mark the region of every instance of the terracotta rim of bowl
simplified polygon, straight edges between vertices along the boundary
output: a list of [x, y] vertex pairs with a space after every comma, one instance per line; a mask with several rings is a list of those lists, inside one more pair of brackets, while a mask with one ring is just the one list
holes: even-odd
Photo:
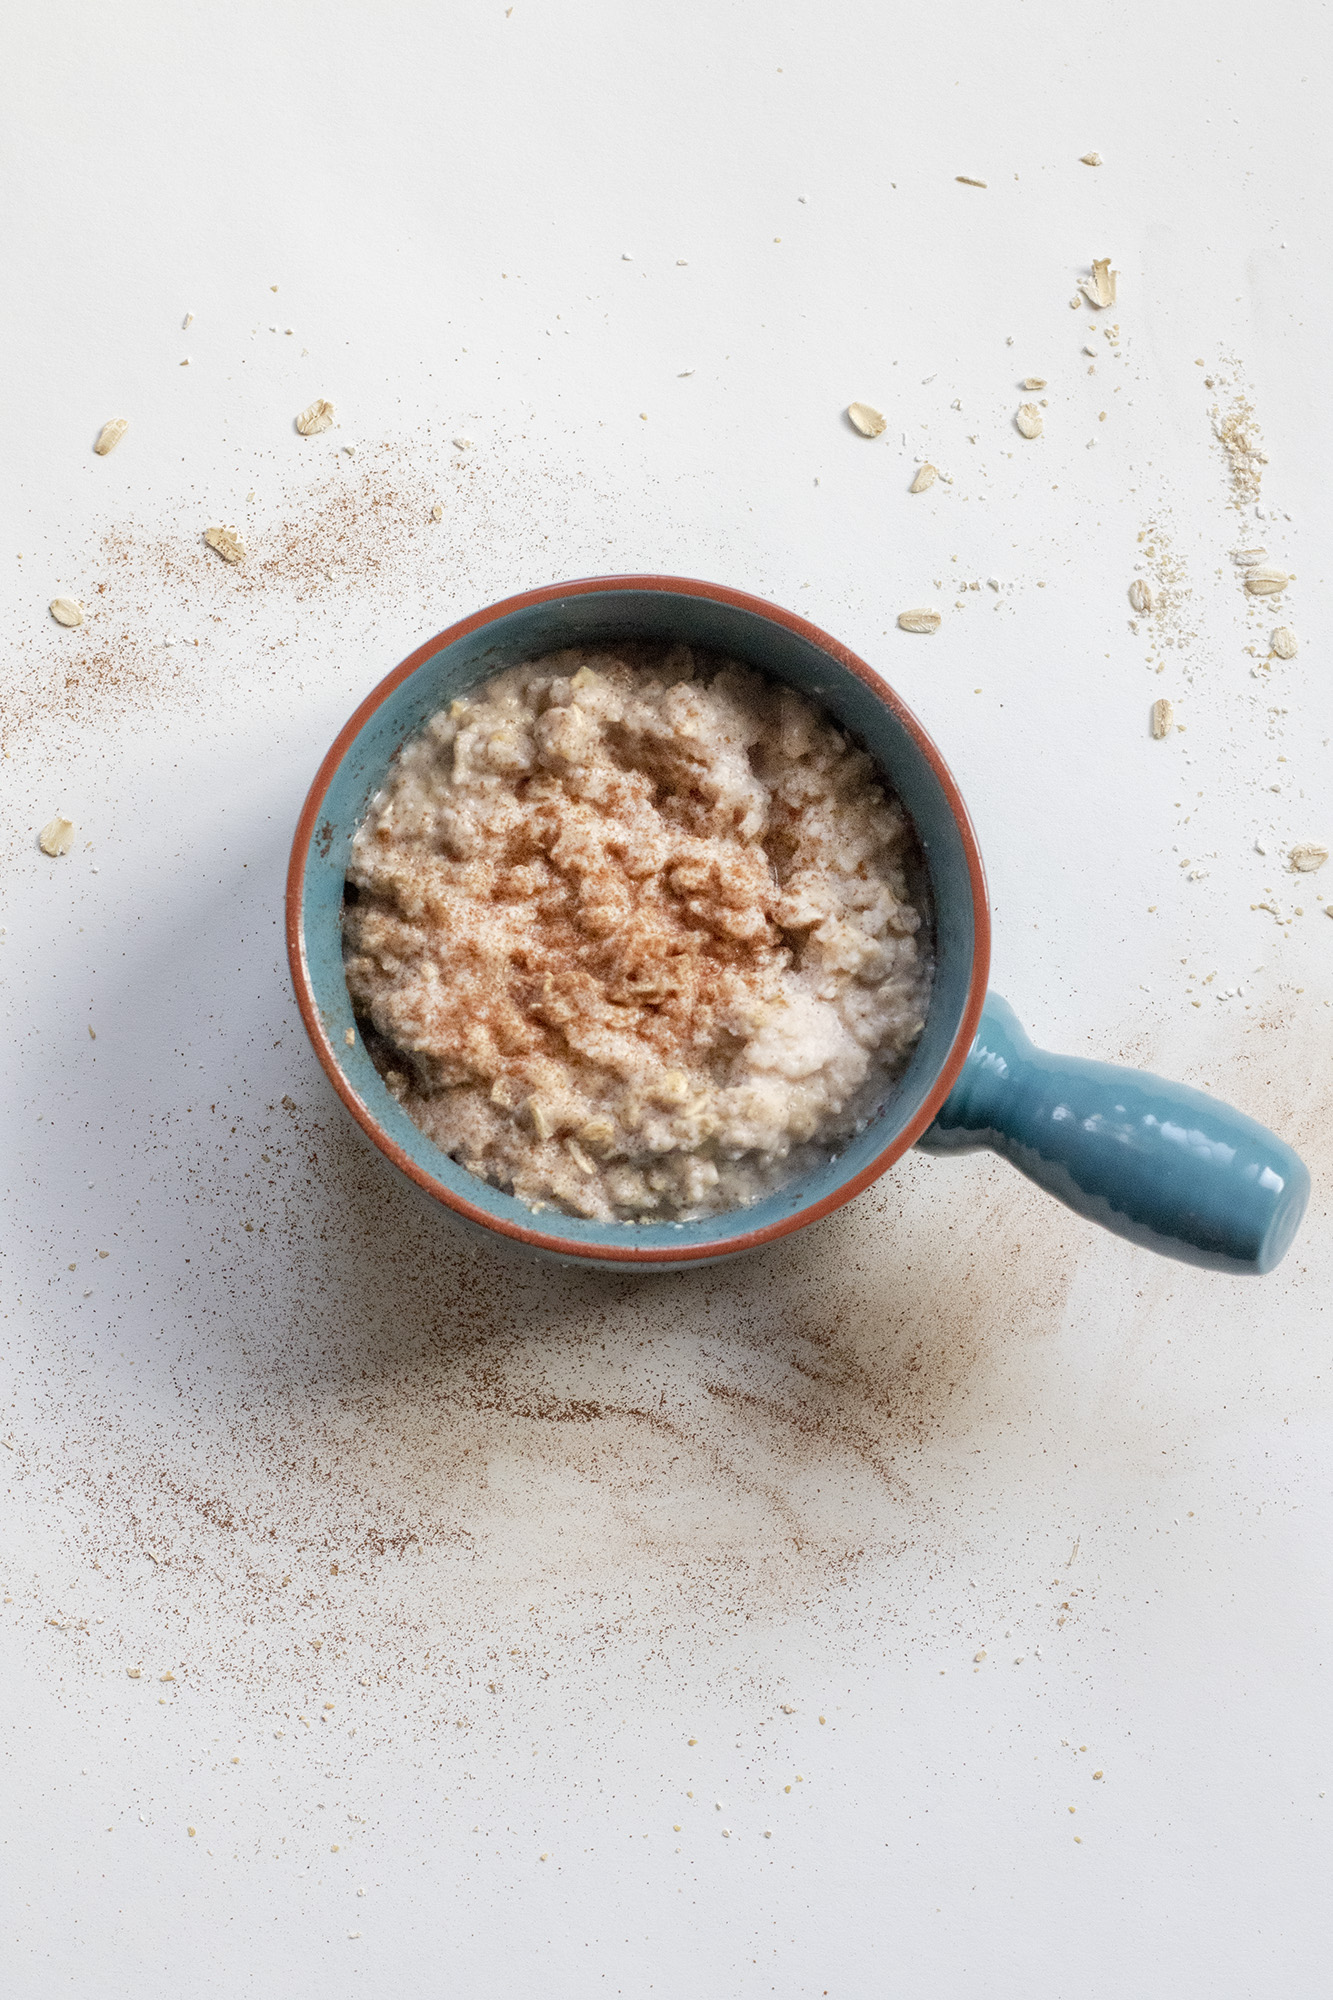
[[[379, 683], [349, 718], [322, 761], [297, 823], [287, 877], [286, 924], [288, 956], [298, 1005], [314, 1050], [340, 1099], [377, 1148], [428, 1195], [481, 1226], [535, 1248], [584, 1260], [633, 1265], [691, 1263], [734, 1254], [783, 1237], [831, 1213], [878, 1179], [925, 1132], [954, 1085], [977, 1031], [987, 986], [991, 941], [989, 902], [979, 845], [961, 793], [939, 750], [895, 691], [865, 662], [816, 626], [775, 604], [734, 588], [677, 576], [617, 575], [560, 582], [515, 595], [467, 617], [424, 643]], [[446, 646], [507, 615], [549, 600], [600, 592], [633, 590], [703, 597], [755, 614], [810, 642], [861, 681], [890, 708], [929, 763], [953, 814], [964, 847], [972, 893], [975, 943], [967, 1003], [950, 1051], [918, 1113], [871, 1163], [824, 1198], [771, 1225], [704, 1244], [645, 1246], [586, 1243], [494, 1216], [431, 1175], [390, 1138], [348, 1084], [319, 1013], [306, 960], [302, 916], [305, 871], [327, 790], [347, 751], [372, 714], [414, 671]]]

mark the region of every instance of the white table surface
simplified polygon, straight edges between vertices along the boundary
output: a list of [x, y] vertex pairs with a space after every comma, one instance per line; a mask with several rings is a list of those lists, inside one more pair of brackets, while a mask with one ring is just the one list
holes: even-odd
[[[2, 1931], [6, 1990], [16, 1996], [837, 1996], [1302, 1996], [1327, 1992], [1329, 1928], [1330, 1150], [1333, 872], [1293, 877], [1288, 846], [1330, 837], [1328, 12], [1316, 7], [754, 4], [588, 0], [204, 7], [49, 0], [10, 19], [5, 69], [4, 916], [8, 1188], [4, 1295]], [[280, 894], [291, 826], [320, 754], [356, 701], [405, 653], [466, 610], [555, 577], [643, 568], [712, 576], [796, 607], [883, 669], [943, 745], [978, 821], [998, 913], [995, 980], [1040, 1040], [1202, 1081], [1280, 1129], [1309, 1159], [1317, 1189], [1297, 1248], [1265, 1282], [1197, 1273], [1098, 1234], [987, 1158], [907, 1161], [838, 1217], [748, 1264], [649, 1280], [513, 1271], [387, 1176], [331, 1097], [300, 1029], [281, 953]], [[1237, 515], [1208, 412], [1246, 395], [1264, 436], [1263, 517]], [[1228, 551], [1258, 541], [1298, 575], [1280, 609], [1248, 606]], [[1187, 595], [1130, 630], [1135, 563]], [[1111, 313], [1068, 303], [1098, 255], [1121, 273]], [[199, 539], [219, 519], [244, 528], [252, 556], [233, 573]], [[1012, 428], [1027, 374], [1049, 380], [1040, 442]], [[40, 855], [35, 833], [59, 809], [79, 830], [66, 859]], [[291, 420], [315, 396], [335, 401], [337, 429], [302, 441]], [[1301, 634], [1292, 662], [1258, 665], [1279, 617]], [[873, 444], [842, 419], [856, 397], [890, 417]], [[1151, 742], [1147, 708], [1164, 693], [1186, 730]], [[899, 609], [935, 603], [938, 637], [899, 633]], [[78, 632], [48, 618], [58, 592], [90, 607]], [[91, 440], [118, 413], [132, 428], [104, 460]], [[924, 456], [954, 479], [906, 494]]]

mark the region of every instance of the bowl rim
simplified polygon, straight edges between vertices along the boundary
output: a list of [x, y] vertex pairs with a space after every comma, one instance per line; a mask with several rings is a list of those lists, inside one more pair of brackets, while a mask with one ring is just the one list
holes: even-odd
[[[296, 824], [286, 882], [286, 943], [295, 996], [311, 1045], [336, 1093], [373, 1144], [423, 1192], [474, 1223], [530, 1247], [587, 1262], [636, 1266], [698, 1263], [760, 1247], [821, 1219], [858, 1195], [891, 1167], [927, 1129], [951, 1090], [976, 1036], [987, 987], [991, 946], [990, 906], [979, 844], [961, 792], [936, 745], [893, 687], [863, 660], [818, 627], [779, 605], [729, 586], [686, 577], [650, 574], [618, 574], [580, 578], [536, 587], [486, 606], [425, 641], [377, 684], [348, 718], [321, 762]], [[704, 1244], [646, 1246], [587, 1243], [495, 1216], [429, 1174], [386, 1133], [346, 1080], [317, 1005], [305, 947], [303, 915], [306, 868], [328, 789], [349, 748], [376, 710], [415, 671], [449, 645], [510, 614], [555, 599], [610, 591], [646, 591], [708, 598], [778, 624], [820, 650], [863, 683], [891, 711], [929, 763], [954, 818], [965, 853], [973, 903], [974, 949], [967, 999], [954, 1040], [921, 1107], [875, 1159], [832, 1192], [776, 1222]]]

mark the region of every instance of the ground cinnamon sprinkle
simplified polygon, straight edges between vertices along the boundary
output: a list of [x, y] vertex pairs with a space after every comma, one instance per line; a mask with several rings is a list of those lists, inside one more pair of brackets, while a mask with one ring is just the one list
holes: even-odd
[[[177, 1672], [176, 1700], [224, 1701], [291, 1732], [329, 1696], [356, 1701], [354, 1756], [409, 1732], [498, 1738], [545, 1688], [594, 1709], [617, 1674], [674, 1691], [682, 1674], [732, 1700], [772, 1685], [771, 1629], [810, 1615], [827, 1635], [907, 1625], [952, 1545], [933, 1492], [929, 1450], [952, 1421], [956, 1395], [1010, 1329], [1048, 1315], [1069, 1278], [1060, 1227], [1007, 1170], [960, 1165], [943, 1204], [902, 1191], [931, 1170], [909, 1160], [853, 1209], [755, 1262], [661, 1279], [568, 1270], [499, 1253], [383, 1170], [332, 1098], [301, 1033], [272, 938], [283, 858], [278, 830], [267, 871], [235, 876], [244, 894], [209, 904], [260, 1002], [132, 1105], [110, 1096], [105, 1130], [77, 1119], [44, 1126], [53, 1269], [67, 1267], [65, 1190], [102, 1181], [116, 1232], [99, 1274], [96, 1330], [70, 1341], [70, 1302], [35, 1303], [32, 1395], [10, 1422], [17, 1508], [66, 1559], [58, 1608], [47, 1576], [25, 1583], [22, 1600], [76, 1619], [57, 1636], [72, 1702], [122, 1660]], [[90, 606], [84, 629], [40, 636], [7, 675], [6, 728], [25, 718], [53, 746], [70, 726], [165, 729], [209, 699], [209, 725], [257, 734], [255, 699], [273, 690], [290, 717], [290, 682], [306, 674], [323, 707], [309, 734], [308, 769], [353, 698], [424, 634], [534, 578], [530, 553], [549, 530], [551, 575], [585, 570], [602, 500], [572, 472], [511, 471], [479, 450], [450, 465], [419, 443], [360, 453], [354, 472], [304, 477], [247, 533], [244, 569], [219, 565], [192, 526], [108, 529], [92, 579], [59, 578]], [[732, 947], [712, 931], [701, 956], [723, 968]], [[1029, 1256], [996, 1260], [994, 1244], [1019, 1234]], [[213, 855], [206, 856], [200, 895], [216, 899]], [[285, 792], [271, 802], [276, 821], [299, 804]]]
[[[568, 525], [568, 571], [587, 567], [585, 516], [594, 515], [602, 498], [576, 467], [514, 466], [499, 436], [492, 451], [459, 457], [425, 425], [419, 438], [364, 445], [354, 460], [338, 455], [312, 475], [304, 465], [269, 473], [262, 494], [237, 512], [249, 554], [239, 568], [221, 563], [203, 540], [207, 510], [189, 487], [151, 519], [131, 517], [109, 522], [67, 585], [85, 602], [85, 624], [65, 633], [44, 618], [0, 664], [0, 738], [36, 727], [113, 723], [224, 700], [238, 686], [262, 695], [287, 688], [302, 659], [363, 634], [370, 613], [392, 630], [405, 609], [415, 608], [416, 621], [403, 635], [411, 644], [471, 609], [532, 580], [532, 549], [550, 546], [553, 577], [561, 558], [553, 524]], [[393, 665], [397, 655], [362, 644], [357, 651], [361, 686]], [[438, 525], [429, 516], [441, 491], [445, 514]]]

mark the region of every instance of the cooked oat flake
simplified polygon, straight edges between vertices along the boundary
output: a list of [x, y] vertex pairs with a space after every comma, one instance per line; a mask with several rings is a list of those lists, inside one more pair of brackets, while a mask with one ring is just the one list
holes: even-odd
[[78, 627], [84, 622], [84, 614], [82, 606], [75, 600], [65, 597], [58, 597], [50, 601], [49, 609], [50, 614], [57, 623], [66, 627]]
[[335, 417], [334, 407], [329, 400], [321, 398], [313, 402], [295, 418], [297, 432], [303, 436], [317, 435], [332, 427]]
[[900, 628], [908, 632], [918, 634], [933, 634], [939, 630], [941, 623], [941, 615], [938, 611], [927, 608], [905, 610], [899, 614], [897, 621]]
[[205, 540], [227, 563], [234, 565], [241, 565], [247, 553], [246, 544], [234, 526], [215, 526], [205, 529]]
[[854, 428], [862, 435], [868, 438], [874, 438], [880, 436], [886, 428], [886, 419], [882, 413], [869, 404], [861, 402], [853, 402], [848, 406], [847, 415]]

